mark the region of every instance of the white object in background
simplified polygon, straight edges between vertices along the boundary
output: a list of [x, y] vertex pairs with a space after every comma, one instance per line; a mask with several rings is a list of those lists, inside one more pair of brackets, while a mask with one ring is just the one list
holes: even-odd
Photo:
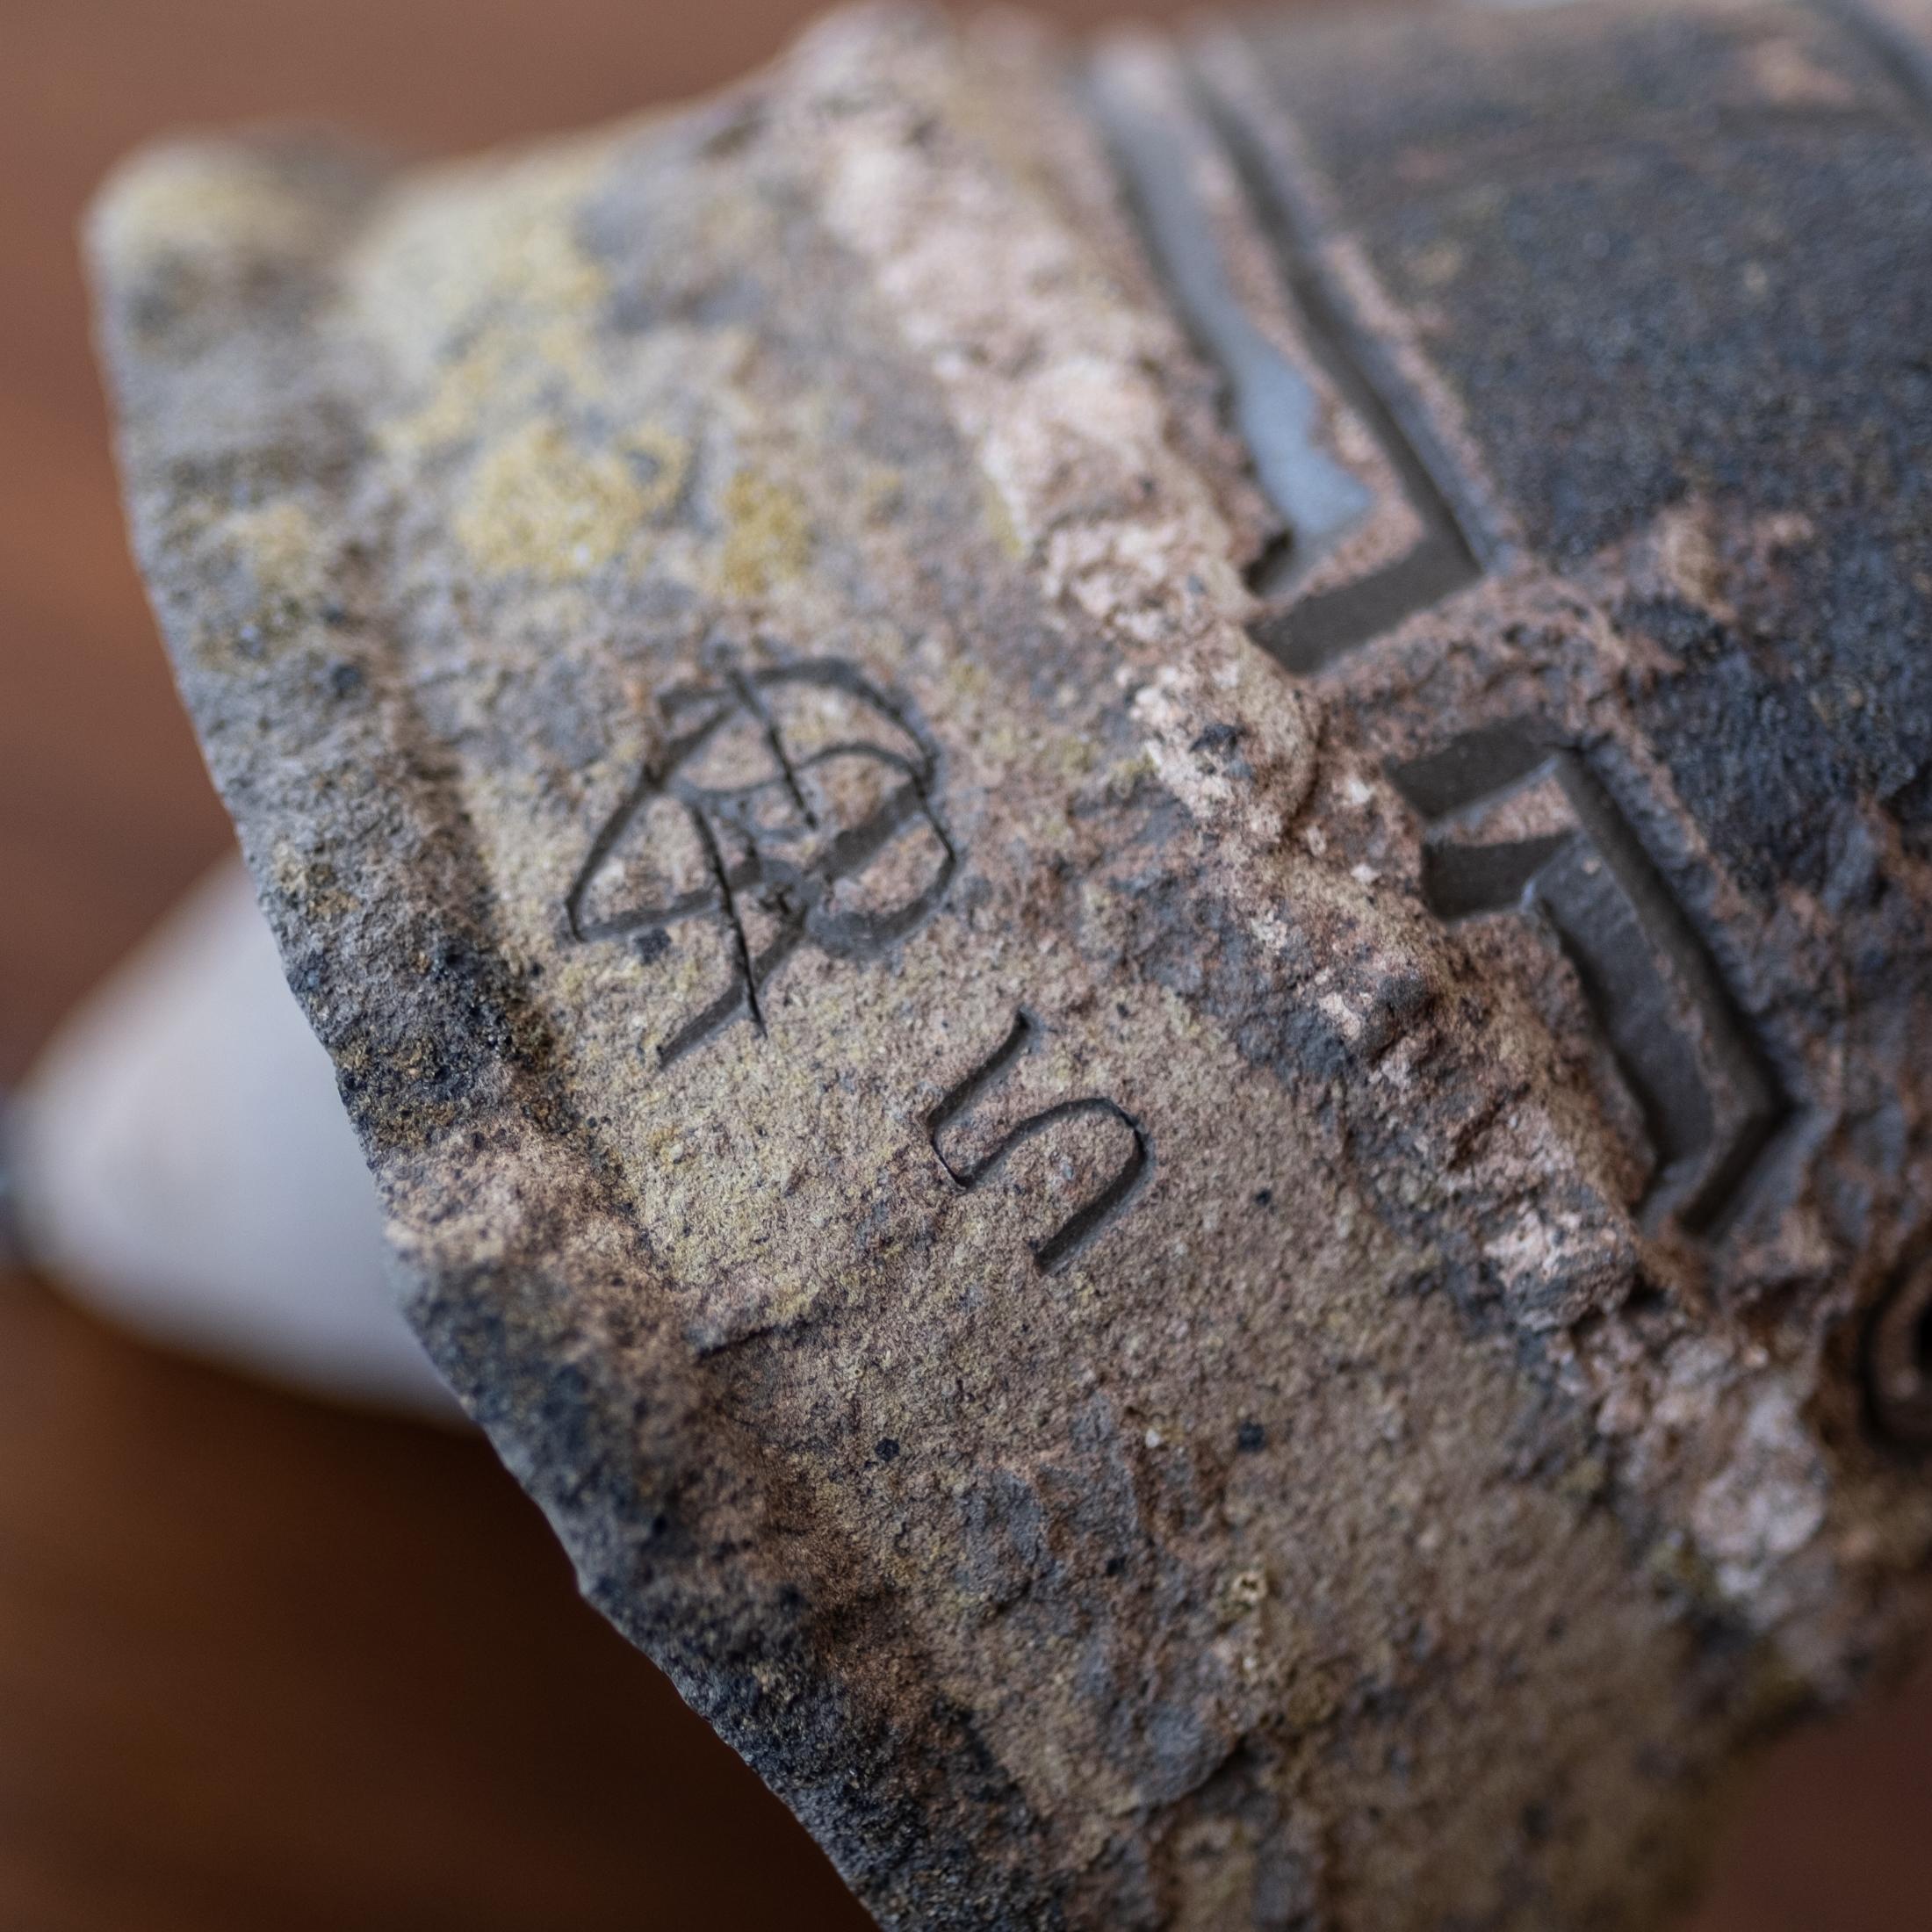
[[296, 1004], [238, 858], [211, 872], [109, 980], [64, 1022], [31, 1073], [9, 1125], [18, 1220], [34, 1265], [97, 1310], [159, 1341], [319, 1393], [456, 1418], [458, 1411], [396, 1308], [377, 1195], [337, 1094], [330, 1063]]

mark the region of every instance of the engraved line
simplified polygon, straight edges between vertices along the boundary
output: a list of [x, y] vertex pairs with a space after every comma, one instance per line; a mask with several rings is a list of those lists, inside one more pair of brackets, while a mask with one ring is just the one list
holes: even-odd
[[[1133, 100], [1131, 84], [1114, 76], [1102, 61], [1090, 75], [1085, 97], [1103, 132], [1146, 250], [1193, 339], [1221, 371], [1229, 393], [1229, 411], [1249, 451], [1261, 490], [1288, 527], [1254, 569], [1258, 590], [1301, 573], [1328, 544], [1374, 508], [1371, 490], [1316, 440], [1321, 403], [1313, 386], [1256, 322], [1231, 285], [1209, 212], [1203, 207], [1188, 177], [1199, 152], [1165, 116]], [[1197, 121], [1193, 127], [1202, 146], [1219, 148], [1211, 132]]]
[[[1533, 724], [1485, 726], [1390, 771], [1398, 790], [1436, 830], [1546, 777], [1554, 777], [1577, 821], [1578, 831], [1494, 843], [1429, 844], [1424, 849], [1424, 896], [1438, 916], [1453, 920], [1538, 905], [1575, 968], [1660, 1159], [1650, 1193], [1695, 1234], [1714, 1235], [1741, 1206], [1750, 1173], [1793, 1109], [1704, 942], [1611, 796], [1578, 753], [1553, 745]], [[1670, 976], [1699, 1020], [1707, 1053], [1727, 1087], [1734, 1124], [1725, 1126], [1719, 1102], [1671, 1015]], [[1704, 1164], [1705, 1171], [1687, 1199], [1674, 1198], [1669, 1181]]]
[[751, 954], [730, 874], [724, 862], [723, 853], [707, 815], [700, 811], [690, 813], [697, 827], [721, 895], [723, 909], [732, 932], [746, 1005], [756, 1030], [762, 1034], [766, 1028], [757, 984], [753, 979]]
[[1426, 820], [1434, 825], [1467, 808], [1484, 805], [1546, 771], [1557, 747], [1532, 722], [1482, 725], [1460, 733], [1434, 751], [1390, 767], [1388, 775], [1399, 793]]
[[1501, 844], [1426, 846], [1424, 854], [1423, 890], [1431, 910], [1449, 923], [1522, 906], [1546, 866], [1575, 839], [1575, 833], [1566, 832]]
[[1257, 641], [1290, 671], [1305, 675], [1317, 672], [1344, 654], [1394, 629], [1415, 613], [1426, 609], [1476, 580], [1479, 573], [1465, 548], [1427, 534], [1401, 557], [1353, 581], [1340, 584], [1262, 618], [1252, 628]]
[[1132, 1150], [1112, 1180], [1098, 1194], [1078, 1209], [1051, 1236], [1028, 1245], [1042, 1272], [1049, 1274], [1087, 1243], [1135, 1192], [1146, 1171], [1149, 1156], [1146, 1137], [1136, 1121], [1114, 1102], [1099, 1096], [1091, 1096], [1063, 1102], [1028, 1118], [1013, 1128], [987, 1158], [977, 1166], [968, 1185], [977, 1185], [1023, 1144], [1067, 1119], [1094, 1115], [1118, 1120], [1128, 1128], [1134, 1142]]
[[809, 827], [817, 829], [818, 821], [799, 784], [797, 775], [783, 743], [777, 724], [753, 683], [738, 671], [731, 673], [730, 682], [744, 705], [762, 728], [767, 745], [782, 773], [783, 781], [792, 801]]
[[[1731, 1217], [1748, 1173], [1792, 1109], [1708, 952], [1680, 905], [1604, 785], [1575, 753], [1559, 754], [1557, 775], [1591, 846], [1617, 877], [1650, 942], [1663, 955], [1702, 1016], [1708, 1049], [1729, 1080], [1744, 1115], [1695, 1194], [1678, 1207], [1679, 1218], [1695, 1233], [1713, 1233]], [[1561, 927], [1564, 906], [1553, 896], [1552, 908]]]
[[[1290, 670], [1316, 671], [1402, 620], [1476, 580], [1494, 559], [1480, 519], [1459, 508], [1453, 465], [1374, 335], [1358, 321], [1320, 258], [1315, 227], [1280, 161], [1251, 124], [1244, 108], [1208, 72], [1197, 71], [1193, 81], [1204, 113], [1219, 133], [1291, 293], [1308, 322], [1310, 348], [1332, 383], [1375, 436], [1424, 530], [1409, 552], [1359, 580], [1359, 605], [1337, 604], [1304, 633], [1278, 638], [1268, 645]], [[1367, 587], [1386, 576], [1391, 587], [1371, 595]], [[1231, 42], [1258, 59], [1249, 40]]]
[[1115, 1118], [1128, 1128], [1134, 1146], [1121, 1167], [1099, 1192], [1077, 1209], [1050, 1236], [1027, 1244], [1041, 1273], [1054, 1272], [1090, 1241], [1125, 1206], [1144, 1179], [1151, 1160], [1149, 1141], [1139, 1123], [1115, 1102], [1098, 1095], [1062, 1101], [1027, 1117], [1010, 1129], [986, 1156], [962, 1171], [953, 1166], [940, 1144], [941, 1132], [1005, 1075], [1013, 1063], [1031, 1049], [1035, 1023], [1021, 1010], [1001, 1047], [947, 1093], [926, 1117], [929, 1140], [944, 1171], [964, 1191], [977, 1186], [1024, 1144], [1066, 1120], [1081, 1117]]
[[926, 1126], [935, 1152], [950, 1177], [962, 1186], [970, 1186], [971, 1179], [954, 1169], [939, 1146], [939, 1134], [995, 1082], [1022, 1053], [1029, 1050], [1035, 1023], [1023, 1010], [1018, 1013], [1006, 1038], [992, 1055], [948, 1091], [927, 1115]]
[[[729, 929], [735, 969], [731, 984], [659, 1047], [660, 1063], [671, 1063], [746, 1013], [764, 1033], [763, 988], [808, 938], [836, 958], [872, 957], [919, 926], [942, 902], [962, 857], [934, 803], [940, 763], [938, 748], [905, 709], [840, 660], [818, 659], [745, 673], [727, 669], [723, 685], [681, 685], [661, 695], [660, 704], [668, 716], [708, 704], [708, 713], [649, 761], [597, 833], [565, 899], [568, 929], [580, 941], [652, 933], [707, 912], [722, 912]], [[702, 846], [710, 883], [660, 905], [631, 905], [601, 919], [585, 919], [583, 905], [596, 876], [650, 800], [662, 797], [681, 804]], [[838, 688], [883, 717], [912, 745], [916, 757], [866, 740], [840, 740], [795, 761], [761, 692], [784, 682]], [[904, 782], [857, 825], [840, 829], [810, 864], [797, 864], [767, 847], [807, 837], [819, 826], [804, 796], [799, 774], [841, 756], [868, 758], [901, 775]], [[923, 818], [941, 853], [938, 869], [925, 888], [905, 904], [881, 911], [836, 911], [831, 895], [841, 882], [861, 875], [907, 826]], [[780, 775], [744, 785], [701, 786], [679, 777], [681, 766], [741, 710], [761, 725]], [[744, 896], [755, 890], [779, 923], [775, 938], [754, 955], [740, 905]], [[756, 800], [782, 787], [806, 824], [805, 831], [758, 825]], [[727, 864], [717, 828], [743, 841], [744, 857]]]
[[[582, 902], [597, 871], [616, 847], [649, 798], [665, 792], [663, 772], [673, 771], [717, 729], [729, 715], [729, 707], [721, 704], [705, 721], [667, 746], [660, 759], [645, 761], [638, 776], [597, 832], [566, 898], [566, 923], [573, 938], [580, 941], [609, 935], [602, 921], [586, 929], [581, 919]], [[681, 690], [669, 696], [681, 703], [692, 694]]]

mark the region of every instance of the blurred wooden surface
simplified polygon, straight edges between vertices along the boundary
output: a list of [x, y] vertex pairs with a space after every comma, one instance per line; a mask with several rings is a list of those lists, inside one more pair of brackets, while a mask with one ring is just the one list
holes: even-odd
[[[319, 1407], [152, 1353], [98, 1327], [29, 1281], [0, 1278], [0, 1928], [32, 1932], [214, 1932], [214, 1928], [861, 1928], [866, 1922], [797, 1827], [638, 1658], [580, 1604], [544, 1526], [477, 1441]], [[344, 121], [401, 150], [447, 150], [583, 121], [709, 87], [768, 54], [809, 10], [808, 0], [725, 0], [709, 7], [607, 0], [0, 0], [0, 1081], [16, 1076], [53, 1021], [221, 848], [226, 839], [126, 557], [72, 238], [82, 205], [108, 166], [138, 141], [180, 125], [288, 117]], [[1698, 1932], [1907, 1932], [1932, 1920], [1932, 1682], [1842, 1727], [1796, 1741], [1760, 1776]], [[1063, 0], [1046, 10], [1078, 22], [1135, 9]]]
[[561, 1550], [479, 1438], [314, 1406], [121, 1341], [29, 1282], [0, 1281], [0, 1924], [12, 1932], [205, 1932], [227, 1927], [304, 1932], [746, 1927], [862, 1929], [868, 1923], [811, 1842], [651, 1668], [576, 1597]]

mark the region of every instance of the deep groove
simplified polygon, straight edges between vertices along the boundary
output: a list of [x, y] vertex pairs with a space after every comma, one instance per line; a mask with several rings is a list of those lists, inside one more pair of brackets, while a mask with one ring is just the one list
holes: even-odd
[[[1274, 508], [1292, 524], [1287, 537], [1272, 542], [1249, 573], [1251, 588], [1278, 606], [1254, 626], [1256, 639], [1291, 672], [1308, 675], [1479, 579], [1489, 558], [1476, 523], [1460, 515], [1440, 471], [1391, 400], [1403, 393], [1375, 345], [1329, 285], [1291, 191], [1236, 108], [1200, 76], [1190, 74], [1186, 83], [1199, 129], [1228, 158], [1258, 232], [1268, 242], [1285, 295], [1300, 312], [1309, 348], [1322, 371], [1379, 443], [1424, 533], [1404, 554], [1358, 579], [1301, 601], [1276, 595], [1283, 575], [1304, 569], [1303, 545], [1280, 489], [1266, 489]], [[1214, 266], [1203, 267], [1187, 231], [1178, 244], [1149, 198], [1155, 170], [1174, 171], [1157, 131], [1151, 135], [1090, 75], [1085, 96], [1123, 185], [1123, 197], [1146, 251], [1195, 344], [1221, 371], [1259, 479], [1295, 466], [1337, 465], [1327, 451], [1312, 445], [1295, 454], [1292, 425], [1275, 446], [1241, 423], [1271, 405], [1285, 413], [1298, 400], [1282, 393], [1301, 378], [1290, 364], [1277, 372], [1245, 341], [1254, 331]], [[1315, 532], [1319, 542], [1337, 534], [1332, 527]], [[1173, 192], [1178, 184], [1162, 175], [1161, 190]]]
[[[1572, 965], [1644, 1121], [1660, 1164], [1654, 1182], [1688, 1232], [1712, 1236], [1734, 1218], [1748, 1194], [1750, 1176], [1795, 1109], [1701, 938], [1608, 789], [1578, 752], [1556, 746], [1534, 724], [1486, 726], [1390, 772], [1397, 789], [1437, 834], [1424, 848], [1424, 892], [1431, 910], [1449, 920], [1539, 905]], [[1711, 1055], [1742, 1107], [1742, 1117], [1727, 1132], [1716, 1098], [1701, 1078], [1687, 1106], [1676, 1056], [1690, 1053], [1674, 1027], [1660, 1041], [1632, 1020], [1646, 1002], [1631, 995], [1631, 983], [1673, 978], [1696, 1009]], [[1491, 845], [1444, 841], [1439, 836], [1469, 811], [1545, 778], [1554, 778], [1576, 819], [1577, 831]], [[1637, 940], [1630, 946], [1613, 916], [1607, 932], [1596, 878], [1604, 872], [1620, 892]], [[1669, 1194], [1669, 1174], [1703, 1162], [1705, 1171], [1682, 1199]]]
[[1373, 494], [1316, 436], [1321, 398], [1308, 377], [1258, 325], [1234, 287], [1210, 220], [1193, 192], [1189, 172], [1202, 146], [1219, 152], [1221, 143], [1205, 118], [1194, 113], [1180, 123], [1157, 105], [1135, 99], [1133, 84], [1100, 68], [1086, 88], [1087, 101], [1112, 154], [1120, 184], [1149, 257], [1190, 338], [1221, 373], [1228, 418], [1246, 445], [1257, 483], [1282, 523], [1248, 573], [1251, 588], [1265, 596], [1291, 588], [1328, 548], [1374, 509]]
[[1291, 671], [1309, 674], [1480, 578], [1489, 559], [1478, 526], [1460, 515], [1441, 478], [1448, 465], [1431, 460], [1390, 399], [1402, 392], [1369, 334], [1353, 321], [1342, 297], [1331, 288], [1295, 198], [1237, 109], [1208, 82], [1196, 76], [1193, 90], [1204, 116], [1224, 146], [1262, 234], [1269, 240], [1288, 292], [1306, 320], [1310, 345], [1329, 379], [1374, 435], [1424, 530], [1405, 555], [1361, 578], [1271, 620], [1260, 641]]
[[[645, 768], [595, 833], [565, 899], [566, 924], [580, 942], [649, 937], [688, 919], [717, 916], [724, 925], [733, 962], [732, 984], [658, 1048], [659, 1063], [668, 1066], [743, 1014], [766, 1033], [762, 991], [773, 977], [807, 941], [836, 957], [876, 958], [936, 912], [960, 863], [959, 852], [935, 807], [941, 764], [937, 749], [903, 707], [841, 660], [815, 659], [753, 672], [728, 671], [721, 686], [684, 686], [664, 695], [661, 706], [671, 717], [705, 706], [698, 723], [675, 738]], [[710, 883], [660, 904], [631, 905], [587, 920], [585, 903], [600, 872], [650, 801], [660, 797], [678, 804], [701, 845]], [[810, 805], [802, 775], [833, 759], [868, 758], [898, 774], [901, 782], [864, 820], [840, 828], [810, 861], [789, 849], [786, 834], [761, 830], [749, 801], [779, 786], [808, 832], [824, 830]], [[841, 690], [875, 710], [912, 745], [916, 758], [863, 739], [837, 741], [795, 761], [762, 694], [767, 686], [803, 683]], [[841, 882], [859, 876], [907, 826], [921, 821], [933, 832], [941, 861], [922, 891], [883, 912], [837, 909], [832, 893]], [[705, 787], [678, 777], [681, 769], [728, 720], [742, 713], [758, 724], [778, 775], [737, 786]], [[754, 955], [739, 905], [746, 893], [753, 893], [779, 924], [775, 937]], [[745, 847], [743, 858], [730, 863], [719, 825]]]
[[710, 820], [702, 814], [694, 814], [694, 820], [705, 846], [707, 856], [720, 894], [722, 908], [732, 934], [746, 1003], [755, 1030], [762, 1034], [765, 1027], [749, 942], [746, 934], [730, 872], [724, 865], [723, 854]]
[[818, 820], [799, 782], [798, 776], [776, 723], [753, 684], [739, 672], [731, 674], [730, 683], [746, 708], [759, 723], [768, 747], [782, 773], [789, 796], [808, 826], [816, 830]]
[[945, 1128], [974, 1103], [1030, 1045], [1034, 1023], [1023, 1010], [1018, 1013], [1006, 1037], [998, 1048], [947, 1092], [927, 1115], [926, 1126], [935, 1153], [950, 1177], [962, 1187], [970, 1186], [978, 1177], [977, 1169], [962, 1172], [954, 1168], [939, 1145], [939, 1136]]
[[1036, 1027], [1031, 1017], [1021, 1010], [1001, 1045], [947, 1092], [926, 1116], [926, 1127], [935, 1157], [948, 1177], [963, 1191], [970, 1191], [997, 1170], [1022, 1145], [1066, 1120], [1095, 1115], [1121, 1121], [1132, 1135], [1133, 1150], [1112, 1179], [1049, 1235], [1028, 1244], [1039, 1272], [1052, 1273], [1097, 1236], [1137, 1191], [1150, 1168], [1150, 1142], [1139, 1122], [1111, 1099], [1092, 1095], [1057, 1103], [1015, 1124], [982, 1159], [962, 1168], [955, 1167], [940, 1143], [944, 1128], [975, 1105], [1031, 1047]]

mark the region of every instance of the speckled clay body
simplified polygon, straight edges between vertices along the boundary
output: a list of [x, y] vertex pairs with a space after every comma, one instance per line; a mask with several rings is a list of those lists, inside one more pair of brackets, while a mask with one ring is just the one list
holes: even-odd
[[262, 141], [161, 150], [111, 186], [91, 230], [136, 538], [179, 676], [284, 952], [381, 1184], [424, 1341], [569, 1546], [586, 1589], [798, 1812], [883, 1922], [913, 1927], [1647, 1928], [1694, 1856], [1718, 1774], [1771, 1718], [1845, 1693], [1921, 1617], [1932, 1496], [1910, 1453], [1932, 1160], [1932, 135], [1907, 54], [1834, 16], [1713, 4], [1314, 23], [1071, 52], [1012, 22], [962, 32], [888, 12], [840, 18], [723, 101], [544, 148], [397, 178], [337, 151]]

